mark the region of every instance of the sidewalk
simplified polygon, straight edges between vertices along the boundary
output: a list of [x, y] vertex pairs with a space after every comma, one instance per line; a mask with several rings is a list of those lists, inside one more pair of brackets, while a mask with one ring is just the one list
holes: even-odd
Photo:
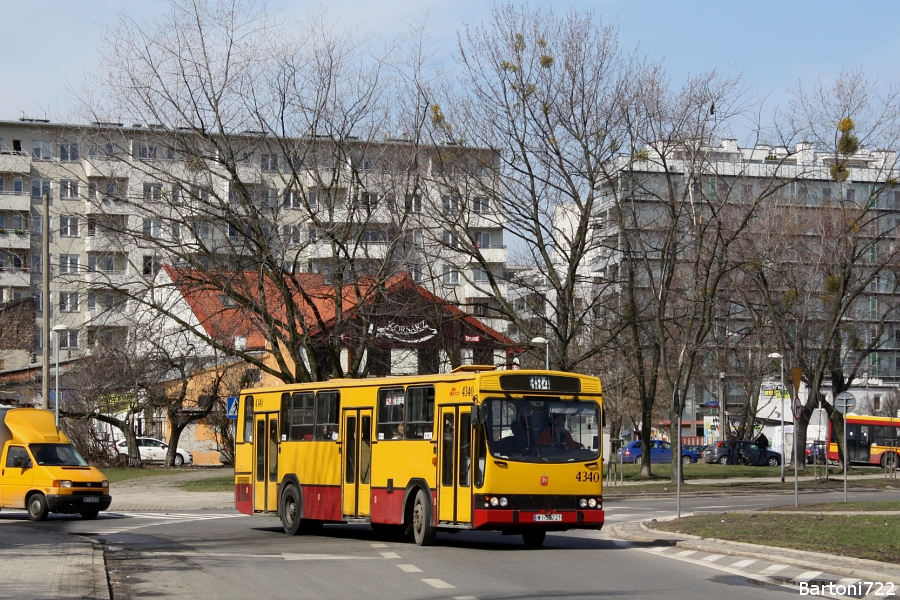
[[109, 600], [110, 596], [102, 548], [83, 537], [31, 527], [22, 526], [20, 521], [0, 521], [0, 600], [75, 600], [84, 599]]
[[[850, 557], [738, 542], [660, 531], [651, 528], [644, 522], [626, 522], [611, 525], [607, 531], [610, 536], [645, 546], [663, 547], [670, 546], [707, 553], [711, 555], [740, 556], [782, 564], [818, 572], [827, 572], [861, 580], [900, 583], [900, 565]], [[860, 511], [853, 514], [868, 514]]]
[[219, 477], [231, 474], [231, 470], [219, 469], [201, 469], [193, 468], [179, 474], [142, 477], [111, 484], [110, 491], [112, 502], [108, 511], [151, 511], [228, 510], [234, 511], [234, 492], [190, 492], [182, 490], [178, 486], [185, 482], [214, 477]]

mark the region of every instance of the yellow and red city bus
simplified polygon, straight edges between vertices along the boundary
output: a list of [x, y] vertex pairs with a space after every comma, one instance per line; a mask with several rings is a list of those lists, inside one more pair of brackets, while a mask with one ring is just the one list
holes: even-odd
[[493, 366], [467, 365], [446, 374], [417, 376], [353, 379], [249, 389], [241, 391], [235, 455], [235, 507], [245, 514], [278, 513], [286, 532], [293, 535], [329, 523], [370, 523], [374, 528], [404, 530], [420, 545], [432, 544], [437, 531], [469, 529], [521, 534], [529, 547], [542, 544], [547, 531], [598, 529], [603, 525], [601, 457], [602, 389], [599, 378], [569, 373], [533, 370], [497, 371]]
[[[849, 414], [846, 418], [847, 426], [846, 436], [847, 444], [847, 451], [850, 463], [857, 463], [879, 465], [883, 468], [891, 467], [896, 468], [900, 461], [900, 447], [900, 418], [882, 417]], [[833, 428], [829, 422], [828, 433], [828, 459], [834, 463], [840, 460], [837, 441], [833, 437]]]

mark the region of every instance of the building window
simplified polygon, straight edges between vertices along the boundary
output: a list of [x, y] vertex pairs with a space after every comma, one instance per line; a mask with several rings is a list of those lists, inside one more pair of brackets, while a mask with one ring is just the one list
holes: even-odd
[[261, 170], [268, 172], [274, 172], [278, 170], [278, 154], [260, 154], [261, 166]]
[[875, 394], [873, 400], [873, 407], [872, 405], [873, 412], [880, 412], [882, 409], [882, 396], [879, 394]]
[[485, 197], [475, 197], [473, 200], [473, 208], [474, 212], [479, 213], [486, 213], [490, 211], [489, 204], [489, 199]]
[[294, 245], [298, 245], [302, 243], [301, 228], [299, 225], [285, 225], [283, 228], [283, 233], [282, 237], [285, 244]]
[[142, 262], [142, 271], [143, 275], [154, 275], [160, 270], [161, 266], [160, 260], [156, 257], [148, 255], [144, 255]]
[[78, 292], [59, 292], [59, 312], [70, 313], [78, 311]]
[[72, 254], [60, 254], [59, 270], [60, 274], [77, 274], [78, 270], [79, 256]]
[[42, 254], [32, 254], [30, 262], [30, 269], [31, 273], [36, 274], [42, 274]]
[[79, 194], [79, 182], [76, 180], [60, 180], [60, 199], [77, 199]]
[[35, 312], [39, 312], [43, 310], [43, 295], [41, 291], [33, 291], [32, 294], [34, 300]]
[[52, 149], [52, 143], [48, 141], [32, 141], [32, 157], [36, 160], [51, 160], [53, 154]]
[[422, 212], [422, 207], [421, 196], [417, 195], [413, 195], [407, 194], [405, 197], [405, 207], [407, 212], [417, 214]]
[[442, 198], [443, 208], [445, 213], [457, 213], [459, 210], [459, 198], [455, 196], [443, 196]]
[[31, 196], [34, 198], [40, 198], [45, 194], [52, 199], [51, 185], [51, 181], [47, 179], [32, 178], [32, 189]]
[[146, 201], [161, 201], [162, 197], [162, 184], [158, 183], [143, 183], [143, 199]]
[[60, 157], [60, 161], [67, 162], [74, 162], [79, 160], [78, 146], [77, 143], [65, 143], [59, 145]]
[[448, 265], [443, 265], [443, 273], [442, 280], [444, 285], [457, 285], [459, 282], [459, 271]]
[[78, 237], [79, 233], [78, 229], [78, 217], [74, 216], [61, 216], [60, 218], [59, 233], [60, 237]]
[[90, 255], [88, 269], [91, 272], [116, 273], [115, 256], [104, 256]]
[[67, 331], [57, 334], [59, 337], [59, 349], [74, 349], [78, 348], [78, 331], [71, 329]]
[[289, 209], [299, 209], [303, 208], [302, 195], [298, 192], [294, 190], [287, 190], [284, 194], [284, 208]]
[[444, 232], [443, 237], [443, 242], [445, 246], [454, 249], [458, 248], [458, 237], [456, 234], [449, 232]]
[[159, 238], [161, 235], [161, 223], [159, 220], [149, 219], [143, 219], [143, 232], [145, 237], [152, 238]]
[[473, 237], [474, 237], [475, 246], [478, 248], [491, 248], [490, 233], [488, 232], [476, 232]]
[[473, 281], [480, 283], [484, 283], [490, 281], [486, 270], [482, 268], [473, 268]]
[[158, 153], [156, 147], [150, 145], [142, 144], [139, 146], [138, 157], [143, 160], [156, 160]]
[[199, 221], [192, 223], [192, 231], [196, 239], [201, 240], [208, 241], [211, 236], [211, 227], [209, 223], [204, 221]]

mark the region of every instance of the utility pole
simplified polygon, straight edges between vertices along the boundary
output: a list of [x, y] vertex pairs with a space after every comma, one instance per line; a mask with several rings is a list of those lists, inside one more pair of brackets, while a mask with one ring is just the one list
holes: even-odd
[[42, 196], [42, 306], [42, 314], [43, 324], [41, 333], [42, 341], [42, 395], [41, 406], [44, 410], [49, 409], [49, 380], [50, 374], [49, 369], [50, 345], [50, 313], [49, 309], [50, 303], [50, 261], [49, 244], [50, 228], [49, 205], [49, 194], [45, 192]]

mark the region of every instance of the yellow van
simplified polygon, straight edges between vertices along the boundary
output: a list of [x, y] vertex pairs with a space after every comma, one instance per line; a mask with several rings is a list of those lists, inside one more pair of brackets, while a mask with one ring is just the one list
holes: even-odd
[[79, 513], [84, 519], [93, 519], [110, 505], [109, 482], [99, 470], [90, 466], [72, 445], [66, 435], [56, 427], [54, 413], [46, 410], [27, 408], [0, 408], [0, 508], [27, 509], [30, 519], [36, 521], [44, 520], [49, 513]]

